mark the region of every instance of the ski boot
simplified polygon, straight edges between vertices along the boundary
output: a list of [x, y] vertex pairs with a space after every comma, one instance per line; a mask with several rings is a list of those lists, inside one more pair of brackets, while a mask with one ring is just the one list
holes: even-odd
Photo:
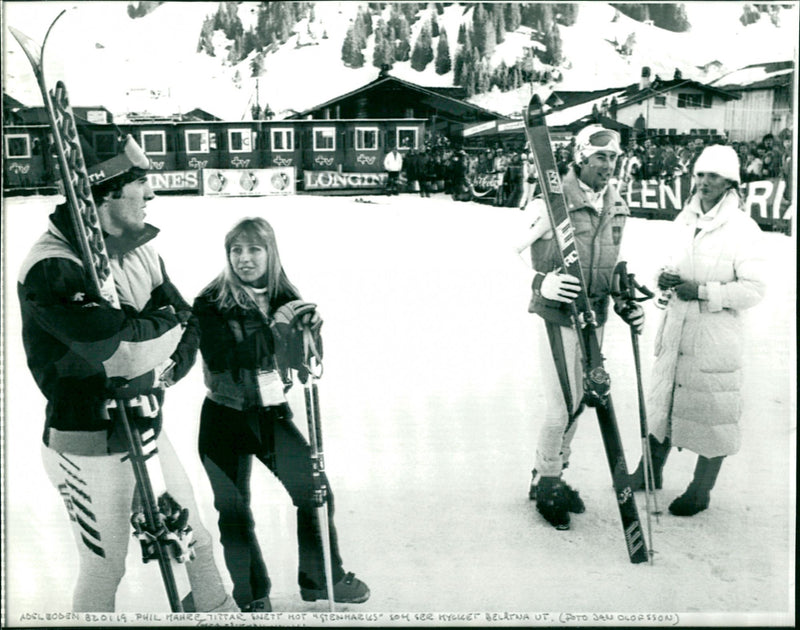
[[[577, 514], [585, 512], [585, 505], [580, 496], [578, 491], [572, 488], [565, 482], [563, 482], [564, 487], [564, 491], [567, 497], [568, 503], [568, 511]], [[532, 477], [529, 489], [529, 499], [533, 501], [537, 501], [538, 485], [542, 477], [538, 475], [538, 471], [534, 468], [532, 471]], [[567, 467], [566, 463], [563, 468]]]

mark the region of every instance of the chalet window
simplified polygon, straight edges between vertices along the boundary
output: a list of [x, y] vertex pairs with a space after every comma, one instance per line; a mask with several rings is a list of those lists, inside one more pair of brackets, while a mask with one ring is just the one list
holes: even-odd
[[379, 131], [377, 127], [357, 127], [355, 131], [355, 149], [359, 151], [372, 151], [378, 149], [378, 135]]
[[396, 145], [398, 148], [413, 149], [418, 149], [418, 129], [415, 127], [398, 127], [396, 131]]
[[141, 131], [142, 146], [144, 151], [147, 155], [165, 155], [166, 151], [166, 139], [164, 131]]
[[294, 150], [294, 130], [290, 128], [273, 128], [271, 131], [271, 143], [272, 151], [277, 152], [288, 152]]
[[703, 107], [706, 108], [710, 108], [712, 107], [713, 97], [710, 93], [706, 93], [703, 97]]
[[314, 128], [313, 133], [313, 151], [335, 151], [335, 129], [331, 127], [326, 128]]
[[703, 106], [703, 97], [701, 94], [685, 93], [678, 93], [678, 108], [699, 108]]
[[108, 159], [115, 156], [117, 153], [117, 146], [116, 135], [112, 132], [106, 132], [104, 133], [94, 133], [92, 137], [93, 141], [93, 147], [98, 158], [103, 159]]
[[663, 108], [665, 108], [667, 104], [667, 98], [664, 94], [659, 96], [655, 96], [654, 99], [654, 107]]
[[31, 153], [30, 138], [28, 134], [4, 134], [5, 146], [5, 152], [6, 158], [13, 158], [22, 159], [31, 157]]
[[185, 130], [186, 148], [187, 154], [196, 153], [209, 153], [209, 134], [208, 130], [201, 130], [193, 131]]
[[244, 153], [252, 151], [251, 133], [251, 129], [228, 129], [228, 145], [230, 153]]

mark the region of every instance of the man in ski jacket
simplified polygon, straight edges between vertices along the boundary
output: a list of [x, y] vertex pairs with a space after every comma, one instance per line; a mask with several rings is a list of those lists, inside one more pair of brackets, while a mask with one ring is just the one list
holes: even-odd
[[[534, 273], [529, 311], [541, 317], [537, 378], [545, 395], [545, 408], [536, 451], [536, 460], [529, 495], [545, 519], [557, 529], [569, 529], [571, 513], [582, 513], [585, 507], [577, 492], [562, 479], [562, 471], [568, 464], [578, 416], [583, 409], [583, 379], [580, 347], [570, 314], [570, 304], [582, 289], [578, 279], [562, 272], [558, 244], [554, 239], [544, 199], [536, 197], [525, 210], [525, 235], [515, 246], [519, 255], [528, 250]], [[574, 160], [562, 181], [562, 188], [574, 230], [575, 242], [585, 278], [588, 297], [596, 317], [598, 337], [602, 343], [603, 325], [607, 318], [614, 269], [618, 262], [623, 231], [629, 210], [617, 191], [609, 182], [621, 153], [618, 133], [596, 125], [589, 125], [578, 134], [575, 141]], [[643, 309], [637, 304], [615, 304], [615, 309], [637, 332], [641, 331], [644, 321]]]
[[152, 242], [159, 230], [144, 222], [146, 203], [154, 197], [146, 176], [149, 160], [129, 135], [123, 153], [87, 169], [121, 306], [117, 309], [91, 289], [67, 203], [55, 207], [47, 230], [33, 246], [19, 271], [18, 293], [22, 315], [22, 337], [29, 367], [47, 401], [42, 454], [48, 476], [65, 501], [80, 556], [80, 570], [73, 596], [74, 611], [114, 611], [116, 591], [123, 575], [131, 529], [131, 510], [135, 487], [132, 465], [127, 459], [128, 442], [116, 411], [118, 401], [125, 405], [133, 430], [154, 433], [164, 476], [170, 494], [180, 507], [189, 510], [188, 531], [193, 530], [196, 559], [187, 564], [196, 610], [237, 611], [235, 604], [226, 593], [213, 558], [210, 536], [200, 521], [191, 486], [165, 435], [161, 434], [163, 387], [180, 379], [190, 370], [196, 355], [196, 327], [185, 327], [191, 309], [171, 282]]

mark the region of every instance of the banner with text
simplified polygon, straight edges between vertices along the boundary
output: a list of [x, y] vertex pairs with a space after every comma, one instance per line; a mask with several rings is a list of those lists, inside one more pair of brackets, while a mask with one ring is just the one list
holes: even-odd
[[[692, 177], [684, 175], [671, 181], [646, 180], [634, 181], [619, 186], [620, 192], [631, 211], [631, 215], [656, 219], [673, 219], [683, 207], [683, 202], [689, 198]], [[786, 196], [786, 182], [780, 178], [768, 179], [744, 183], [740, 189], [745, 209], [760, 226], [789, 233], [793, 210]]]
[[307, 171], [304, 172], [304, 187], [306, 191], [313, 190], [339, 190], [354, 189], [377, 188], [384, 188], [387, 180], [387, 173], [342, 173], [335, 171]]
[[157, 193], [166, 192], [181, 192], [192, 191], [198, 193], [200, 189], [200, 170], [175, 170], [173, 171], [150, 171], [147, 175], [148, 182], [152, 190]]
[[295, 169], [291, 167], [276, 167], [274, 168], [252, 169], [202, 169], [203, 194], [210, 196], [258, 196], [295, 194]]

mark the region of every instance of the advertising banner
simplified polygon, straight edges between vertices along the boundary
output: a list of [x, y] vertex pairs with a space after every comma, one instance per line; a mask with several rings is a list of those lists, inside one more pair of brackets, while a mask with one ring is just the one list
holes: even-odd
[[[683, 175], [670, 181], [648, 180], [634, 181], [620, 185], [619, 190], [631, 211], [631, 215], [656, 219], [673, 219], [683, 207], [683, 202], [689, 198], [691, 183], [691, 176]], [[748, 212], [758, 224], [769, 229], [787, 232], [790, 227], [792, 211], [789, 200], [785, 198], [786, 182], [780, 178], [768, 179], [744, 183], [740, 189], [744, 205], [744, 211]]]
[[499, 195], [502, 195], [502, 190], [504, 183], [504, 173], [499, 172], [495, 173], [478, 173], [468, 178], [471, 193], [474, 199], [495, 198]]
[[152, 171], [147, 174], [148, 182], [152, 190], [157, 193], [168, 192], [180, 192], [191, 191], [199, 193], [200, 187], [200, 171], [196, 170], [175, 170], [173, 171]]
[[212, 196], [258, 196], [295, 194], [295, 169], [291, 167], [277, 167], [275, 168], [251, 169], [202, 169], [203, 195]]
[[313, 190], [339, 190], [354, 189], [377, 188], [384, 188], [387, 180], [387, 173], [342, 173], [334, 171], [304, 171], [304, 186], [306, 191]]

